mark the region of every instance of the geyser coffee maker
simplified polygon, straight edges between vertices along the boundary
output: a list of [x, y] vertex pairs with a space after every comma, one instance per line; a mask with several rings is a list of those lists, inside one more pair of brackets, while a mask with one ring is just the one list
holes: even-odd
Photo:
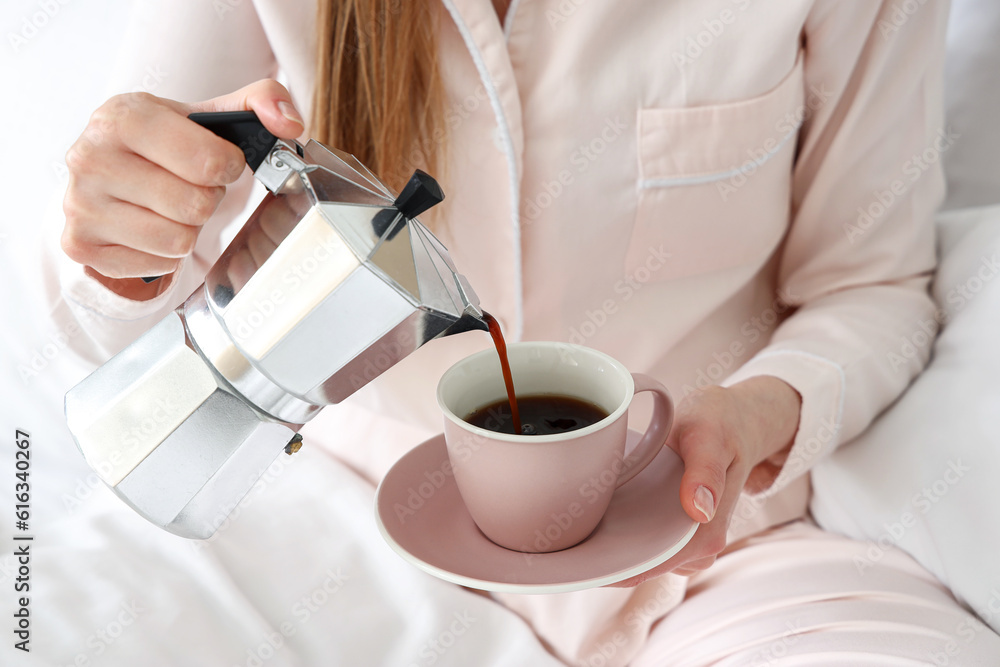
[[68, 392], [64, 401], [68, 426], [88, 463], [118, 496], [151, 522], [184, 537], [207, 538], [281, 452], [294, 452], [301, 438], [296, 431], [327, 405], [338, 403], [430, 339], [474, 329], [487, 330], [476, 294], [454, 266], [445, 247], [415, 217], [444, 198], [433, 178], [418, 170], [397, 197], [352, 156], [310, 140], [306, 145], [279, 140], [266, 131], [252, 112], [196, 113], [190, 118], [241, 147], [255, 176], [270, 191], [194, 293], [178, 308]]

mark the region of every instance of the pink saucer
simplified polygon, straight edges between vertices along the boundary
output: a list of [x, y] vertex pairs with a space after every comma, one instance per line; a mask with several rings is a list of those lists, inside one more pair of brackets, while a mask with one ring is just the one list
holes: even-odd
[[[444, 438], [441, 434], [414, 448], [398, 461], [386, 475], [376, 491], [376, 521], [385, 540], [403, 558], [419, 568], [446, 581], [481, 590], [510, 593], [561, 593], [602, 586], [621, 581], [653, 568], [677, 553], [693, 537], [698, 525], [685, 514], [677, 497], [684, 464], [673, 451], [666, 447], [643, 472], [617, 490], [601, 523], [584, 542], [559, 552], [536, 554], [519, 553], [496, 545], [481, 533], [466, 509], [450, 471]], [[640, 434], [629, 430], [628, 449], [638, 441]]]

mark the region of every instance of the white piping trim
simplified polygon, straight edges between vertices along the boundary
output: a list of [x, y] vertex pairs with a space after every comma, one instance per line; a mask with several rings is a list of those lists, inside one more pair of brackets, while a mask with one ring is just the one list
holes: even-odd
[[756, 356], [747, 363], [751, 363], [755, 359], [764, 359], [789, 355], [804, 357], [833, 367], [839, 375], [840, 387], [839, 397], [835, 420], [836, 431], [833, 438], [838, 437], [843, 425], [843, 415], [845, 406], [847, 387], [847, 382], [845, 369], [840, 364], [820, 355], [802, 350], [783, 349], [765, 350]]
[[498, 122], [498, 129], [504, 154], [507, 159], [512, 213], [512, 226], [514, 249], [515, 316], [516, 322], [513, 333], [513, 341], [522, 339], [524, 313], [521, 240], [521, 235], [519, 215], [519, 186], [513, 141], [499, 95], [487, 68], [482, 54], [475, 42], [469, 28], [455, 6], [453, 0], [443, 0], [443, 4], [451, 15], [472, 57], [488, 95]]
[[508, 7], [506, 16], [504, 22], [504, 35], [505, 41], [509, 41], [513, 22], [512, 20], [517, 10], [521, 0], [512, 0], [512, 4]]
[[748, 174], [762, 166], [772, 157], [781, 151], [791, 138], [795, 136], [802, 123], [800, 122], [784, 137], [775, 148], [765, 154], [762, 158], [752, 159], [740, 167], [726, 171], [702, 175], [659, 179], [649, 179], [641, 181], [639, 185], [640, 189], [655, 189], [705, 184], [724, 180], [740, 174]]
[[[762, 361], [772, 358], [786, 356], [798, 356], [831, 367], [837, 372], [839, 381], [837, 406], [834, 421], [834, 431], [830, 439], [839, 446], [843, 442], [837, 442], [841, 437], [846, 400], [847, 388], [846, 372], [843, 366], [825, 357], [807, 351], [787, 349], [774, 349], [761, 352], [748, 361], [744, 368], [748, 367], [758, 360]], [[777, 494], [791, 483], [793, 474], [788, 472], [786, 460], [770, 487], [761, 493], [750, 494], [751, 498], [765, 499]], [[799, 441], [801, 433], [796, 433], [792, 448], [789, 453], [790, 460], [792, 452], [801, 451], [803, 444]], [[816, 458], [811, 461], [805, 474], [809, 474], [814, 467], [822, 459]], [[739, 375], [739, 369], [734, 375]]]

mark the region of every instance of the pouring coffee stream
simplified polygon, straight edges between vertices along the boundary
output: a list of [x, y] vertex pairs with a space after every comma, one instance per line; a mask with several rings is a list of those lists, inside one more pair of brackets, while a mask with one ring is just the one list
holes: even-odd
[[193, 115], [192, 120], [240, 146], [256, 178], [269, 191], [188, 300], [65, 394], [66, 423], [89, 465], [116, 494], [148, 520], [178, 536], [209, 538], [277, 456], [298, 439], [298, 430], [327, 406], [341, 402], [431, 339], [474, 330], [490, 330], [473, 289], [454, 265], [445, 246], [415, 217], [445, 198], [434, 178], [418, 170], [397, 196], [353, 156], [311, 140], [304, 145], [271, 136], [251, 111]]
[[525, 433], [521, 421], [507, 352], [506, 343], [499, 323], [489, 312], [483, 311], [483, 319], [488, 326], [491, 337], [496, 348], [501, 366], [515, 434], [531, 434]]
[[[608, 412], [591, 401], [573, 396], [568, 393], [548, 393], [523, 395], [518, 399], [514, 386], [507, 346], [499, 322], [489, 313], [483, 310], [483, 321], [487, 324], [499, 359], [506, 392], [506, 401], [500, 400], [490, 404], [481, 406], [464, 417], [466, 422], [491, 431], [529, 436], [560, 434], [589, 426], [608, 417]], [[509, 408], [509, 415], [504, 413], [504, 408]]]

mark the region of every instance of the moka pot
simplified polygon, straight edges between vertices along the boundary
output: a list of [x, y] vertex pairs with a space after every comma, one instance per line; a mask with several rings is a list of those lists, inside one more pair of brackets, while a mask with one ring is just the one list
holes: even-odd
[[205, 280], [183, 304], [65, 394], [67, 424], [87, 462], [117, 495], [148, 520], [175, 534], [195, 538], [209, 538], [279, 454], [297, 450], [299, 429], [324, 407], [344, 399], [431, 339], [474, 329], [487, 330], [476, 294], [455, 268], [446, 249], [415, 217], [444, 198], [433, 178], [418, 170], [398, 197], [354, 157], [311, 140], [305, 144], [277, 139], [266, 131], [252, 112], [193, 113], [191, 119], [240, 146], [256, 178], [269, 190], [266, 196], [209, 272]]

